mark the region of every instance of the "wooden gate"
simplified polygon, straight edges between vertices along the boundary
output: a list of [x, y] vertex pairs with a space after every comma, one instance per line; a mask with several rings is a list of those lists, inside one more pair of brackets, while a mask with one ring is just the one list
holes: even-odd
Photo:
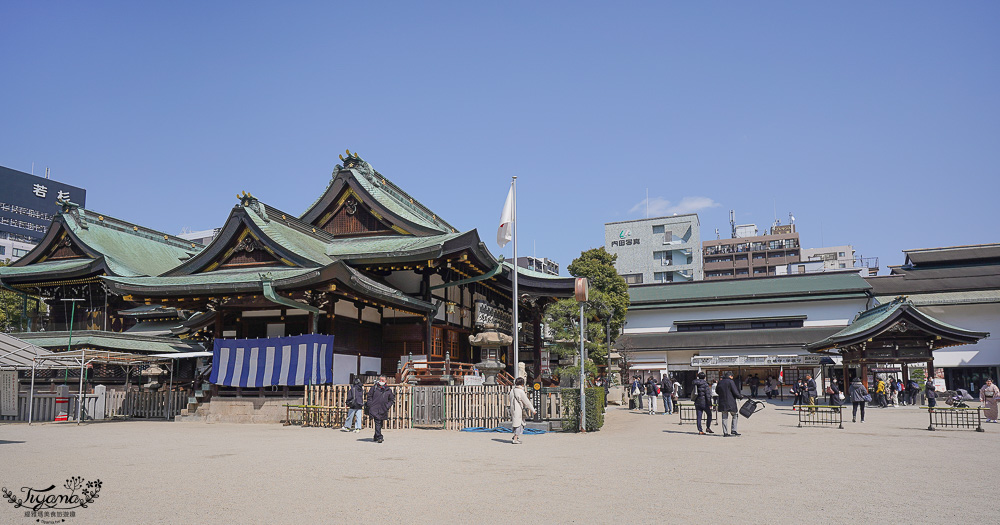
[[445, 420], [444, 417], [444, 400], [445, 386], [417, 386], [413, 388], [413, 425], [416, 427], [424, 427], [443, 428]]

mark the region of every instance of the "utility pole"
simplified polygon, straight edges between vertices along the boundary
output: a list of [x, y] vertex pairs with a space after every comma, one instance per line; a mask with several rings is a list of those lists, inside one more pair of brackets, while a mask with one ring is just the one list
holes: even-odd
[[[82, 413], [82, 405], [84, 401], [83, 382], [85, 371], [85, 361], [84, 357], [85, 353], [81, 353], [81, 362], [78, 397], [77, 423], [79, 426]], [[67, 349], [67, 353], [71, 352], [73, 326], [75, 317], [75, 313], [76, 303], [85, 300], [81, 298], [75, 298], [71, 299], [63, 298], [62, 301], [70, 303], [70, 313], [69, 332]]]

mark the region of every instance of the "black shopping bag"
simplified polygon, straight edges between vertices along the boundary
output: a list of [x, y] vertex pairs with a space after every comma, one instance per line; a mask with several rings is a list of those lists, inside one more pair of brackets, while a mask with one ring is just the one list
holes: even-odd
[[748, 418], [758, 411], [763, 409], [765, 405], [761, 402], [751, 399], [747, 399], [740, 408], [739, 412], [744, 418]]

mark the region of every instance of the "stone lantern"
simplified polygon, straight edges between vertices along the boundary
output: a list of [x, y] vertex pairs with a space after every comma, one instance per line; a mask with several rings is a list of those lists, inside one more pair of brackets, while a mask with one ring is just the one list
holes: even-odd
[[499, 348], [511, 345], [514, 339], [510, 336], [496, 331], [486, 331], [469, 337], [470, 344], [481, 348], [481, 361], [475, 364], [476, 368], [481, 371], [484, 377], [485, 384], [492, 385], [497, 384], [496, 377], [500, 371], [505, 369], [505, 365], [499, 361]]
[[149, 391], [154, 392], [158, 391], [163, 385], [158, 381], [160, 376], [168, 372], [156, 364], [153, 364], [141, 372], [141, 375], [145, 377], [148, 382], [142, 386]]

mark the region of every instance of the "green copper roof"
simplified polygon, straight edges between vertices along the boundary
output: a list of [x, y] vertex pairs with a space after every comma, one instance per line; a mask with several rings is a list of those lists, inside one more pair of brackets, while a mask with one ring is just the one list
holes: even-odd
[[92, 250], [103, 255], [110, 271], [123, 276], [158, 275], [177, 266], [184, 260], [199, 252], [204, 247], [198, 244], [91, 211], [77, 208], [60, 214], [70, 231]]
[[919, 310], [908, 300], [903, 297], [899, 297], [894, 301], [874, 307], [859, 314], [851, 324], [845, 328], [823, 340], [805, 345], [808, 349], [812, 350], [836, 347], [841, 344], [851, 344], [864, 339], [874, 337], [884, 332], [894, 325], [901, 319], [911, 318], [927, 328], [922, 329], [938, 335], [939, 342], [942, 337], [970, 338], [975, 340], [958, 342], [941, 341], [938, 348], [955, 344], [967, 343], [990, 335], [985, 332], [973, 332], [941, 321]]
[[301, 221], [296, 217], [262, 203], [267, 220], [261, 215], [259, 207], [253, 206], [244, 207], [256, 225], [269, 237], [277, 243], [320, 266], [325, 266], [335, 261], [326, 254], [326, 244], [334, 238], [326, 232], [315, 228]]
[[[544, 279], [558, 279], [562, 280], [574, 278], [572, 277], [553, 275], [522, 267], [517, 267], [518, 274], [535, 278]], [[509, 261], [504, 261], [504, 266], [508, 271], [514, 268], [514, 265]]]
[[269, 267], [259, 267], [246, 269], [229, 269], [178, 276], [124, 277], [104, 277], [105, 280], [122, 284], [136, 286], [174, 287], [181, 288], [190, 286], [220, 284], [218, 285], [249, 283], [260, 283], [262, 273], [269, 273], [276, 280], [300, 276], [317, 270], [313, 268], [290, 268], [286, 269]]
[[454, 227], [393, 183], [380, 173], [374, 170], [370, 164], [355, 154], [348, 153], [348, 158], [342, 158], [346, 166], [336, 165], [332, 179], [325, 190], [302, 215], [303, 218], [329, 194], [338, 180], [348, 178], [355, 181], [357, 185], [388, 211], [409, 222], [431, 230], [435, 230], [445, 233], [458, 231]]
[[794, 275], [788, 276], [663, 284], [630, 286], [629, 291], [632, 308], [643, 305], [669, 307], [675, 306], [675, 303], [718, 303], [759, 302], [766, 299], [785, 300], [792, 298], [799, 300], [813, 296], [822, 296], [839, 295], [849, 297], [867, 295], [871, 287], [865, 280], [856, 273], [850, 272], [845, 273], [837, 272], [806, 275]]
[[[97, 331], [74, 331], [72, 335], [72, 350], [89, 349], [96, 349], [129, 352], [156, 353], [173, 353], [186, 351], [205, 350], [200, 343], [183, 341], [174, 337], [167, 337], [138, 334]], [[69, 332], [23, 332], [16, 334], [17, 338], [47, 349], [59, 349], [66, 348], [69, 340]]]
[[399, 256], [411, 253], [418, 253], [441, 247], [446, 242], [464, 234], [458, 233], [448, 233], [426, 237], [419, 237], [407, 235], [376, 236], [370, 237], [341, 238], [333, 240], [326, 245], [326, 254], [342, 259], [347, 259], [360, 256], [370, 256], [374, 254], [386, 254], [392, 256]]
[[8, 266], [0, 267], [0, 278], [40, 274], [51, 272], [64, 272], [84, 268], [95, 261], [92, 259], [70, 259], [72, 260], [54, 261], [47, 261], [40, 263], [32, 264], [22, 267], [14, 267]]

